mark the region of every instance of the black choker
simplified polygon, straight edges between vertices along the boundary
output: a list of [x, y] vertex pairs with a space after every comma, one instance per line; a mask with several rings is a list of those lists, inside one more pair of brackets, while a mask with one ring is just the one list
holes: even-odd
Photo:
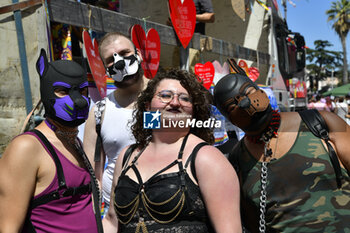
[[77, 136], [79, 131], [78, 130], [70, 131], [65, 130], [61, 130], [59, 126], [57, 126], [47, 119], [45, 119], [45, 122], [50, 129], [52, 130], [59, 136], [67, 139], [67, 141], [71, 142], [71, 143], [75, 141], [75, 139]]
[[279, 134], [277, 132], [279, 128], [280, 124], [280, 115], [277, 110], [273, 110], [272, 117], [271, 121], [266, 129], [261, 135], [255, 136], [249, 136], [247, 135], [246, 137], [250, 142], [262, 144], [262, 143], [266, 143], [268, 141], [273, 137], [275, 137]]

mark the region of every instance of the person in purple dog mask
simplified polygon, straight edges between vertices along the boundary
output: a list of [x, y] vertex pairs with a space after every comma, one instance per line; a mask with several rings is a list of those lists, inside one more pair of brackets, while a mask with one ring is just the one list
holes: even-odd
[[86, 72], [79, 64], [73, 61], [61, 60], [48, 62], [45, 50], [41, 50], [36, 66], [40, 79], [40, 92], [45, 111], [45, 120], [33, 130], [21, 134], [13, 139], [6, 149], [0, 160], [0, 232], [102, 232], [101, 217], [99, 208], [99, 191], [93, 170], [87, 158], [77, 137], [79, 125], [86, 121], [88, 116], [90, 101], [88, 97], [88, 86]]

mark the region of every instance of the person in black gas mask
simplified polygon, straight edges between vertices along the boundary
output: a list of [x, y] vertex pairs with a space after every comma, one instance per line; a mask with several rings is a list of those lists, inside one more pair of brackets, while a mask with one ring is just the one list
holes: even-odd
[[[34, 232], [38, 230], [45, 232], [102, 232], [102, 227], [98, 201], [98, 186], [92, 168], [77, 138], [78, 126], [87, 119], [90, 101], [88, 97], [86, 73], [79, 64], [73, 61], [59, 60], [48, 63], [45, 51], [42, 49], [36, 65], [40, 78], [40, 92], [45, 111], [45, 120], [33, 130], [24, 133], [14, 138], [5, 151], [0, 161], [0, 232]], [[93, 191], [94, 197], [94, 203], [91, 197]]]
[[[85, 126], [84, 137], [84, 148], [91, 162], [93, 163], [97, 178], [101, 182], [104, 209], [103, 212], [107, 213], [110, 201], [110, 195], [114, 168], [117, 157], [122, 149], [126, 146], [135, 142], [128, 123], [132, 118], [132, 113], [137, 97], [147, 84], [148, 80], [143, 74], [143, 70], [141, 66], [142, 57], [140, 52], [129, 38], [117, 32], [112, 32], [106, 34], [99, 42], [99, 51], [101, 59], [105, 65], [107, 75], [112, 78], [117, 89], [101, 101], [97, 102], [91, 109], [89, 117]], [[104, 165], [107, 160], [107, 166]]]
[[[245, 132], [245, 137], [230, 151], [229, 160], [236, 169], [239, 176], [241, 189], [241, 207], [242, 217], [245, 227], [251, 232], [287, 232], [330, 231], [334, 232], [350, 230], [350, 224], [347, 220], [350, 213], [349, 204], [350, 179], [347, 172], [350, 168], [350, 147], [349, 142], [350, 128], [343, 120], [331, 112], [321, 111], [319, 116], [324, 119], [326, 126], [329, 130], [329, 138], [338, 156], [332, 157], [324, 145], [322, 140], [312, 134], [297, 112], [284, 112], [280, 113], [272, 110], [268, 98], [265, 93], [242, 72], [236, 67], [239, 72], [226, 75], [216, 84], [214, 92], [214, 101], [221, 113], [229, 120]], [[312, 120], [317, 116], [310, 112], [304, 112]]]

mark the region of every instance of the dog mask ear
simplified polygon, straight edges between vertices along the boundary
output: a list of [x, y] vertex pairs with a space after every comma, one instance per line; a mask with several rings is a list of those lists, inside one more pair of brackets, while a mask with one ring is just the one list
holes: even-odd
[[36, 63], [36, 67], [38, 74], [39, 72], [40, 77], [43, 77], [46, 72], [48, 68], [48, 64], [47, 57], [46, 53], [44, 49], [41, 49], [39, 57]]

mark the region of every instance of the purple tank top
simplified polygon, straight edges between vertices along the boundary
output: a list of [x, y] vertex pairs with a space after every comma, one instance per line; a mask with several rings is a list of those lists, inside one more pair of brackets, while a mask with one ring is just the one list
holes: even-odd
[[[38, 206], [31, 211], [31, 221], [37, 232], [63, 233], [72, 232], [97, 233], [97, 227], [93, 207], [91, 193], [89, 194], [79, 195], [66, 197], [62, 197], [58, 200], [54, 200], [45, 204]], [[90, 175], [86, 170], [75, 165], [71, 162], [53, 146], [54, 149], [62, 165], [64, 176], [68, 187], [76, 187], [90, 183]], [[51, 183], [44, 191], [34, 197], [35, 199], [58, 189], [58, 185], [57, 172]], [[27, 132], [24, 134], [29, 134], [35, 136], [41, 143], [48, 153], [52, 156], [42, 141], [33, 133]]]

